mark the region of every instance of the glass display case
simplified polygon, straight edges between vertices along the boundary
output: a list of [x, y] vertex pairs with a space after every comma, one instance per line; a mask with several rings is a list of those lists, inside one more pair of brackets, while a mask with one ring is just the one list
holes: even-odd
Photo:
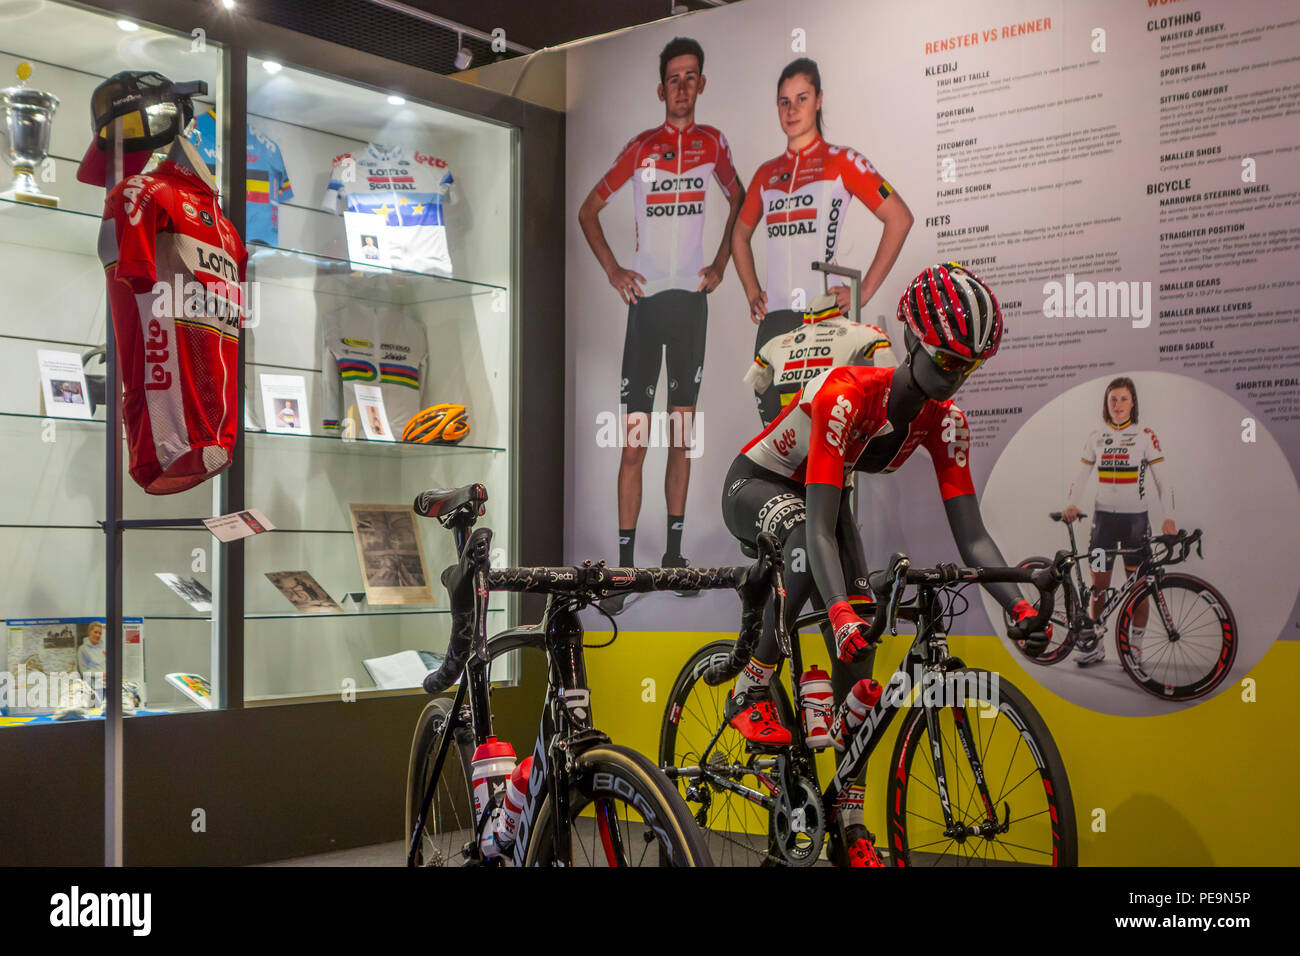
[[[260, 316], [246, 338], [246, 504], [260, 508], [280, 529], [246, 548], [245, 697], [252, 700], [383, 686], [370, 659], [443, 651], [449, 631], [448, 607], [437, 576], [455, 557], [451, 536], [433, 521], [409, 518], [411, 502], [421, 490], [481, 482], [490, 489], [498, 563], [510, 552], [510, 468], [514, 130], [256, 57], [248, 61], [247, 213], [250, 265]], [[341, 614], [299, 614], [271, 578], [303, 569], [345, 609]], [[402, 441], [408, 423], [414, 436], [422, 411], [440, 405], [463, 406], [469, 431], [451, 441]], [[492, 626], [506, 627], [507, 603], [502, 595], [493, 600]], [[421, 430], [433, 440], [436, 421]]]
[[[32, 136], [31, 120], [0, 104], [0, 145], [8, 162], [0, 166], [0, 365], [0, 431], [7, 448], [0, 513], [0, 611], [6, 623], [0, 642], [0, 701], [6, 725], [46, 721], [59, 704], [60, 675], [94, 664], [102, 636], [94, 621], [105, 614], [105, 478], [106, 434], [102, 384], [107, 310], [104, 271], [96, 250], [105, 190], [76, 181], [77, 165], [91, 140], [89, 94], [106, 77], [125, 69], [153, 69], [179, 80], [203, 80], [211, 92], [207, 106], [220, 107], [222, 47], [126, 19], [53, 3], [0, 5], [0, 87], [23, 88], [56, 97], [44, 118], [48, 140]], [[126, 543], [123, 570], [125, 616], [137, 619], [123, 659], [127, 677], [138, 677], [145, 711], [198, 707], [164, 679], [171, 671], [210, 674], [220, 635], [210, 612], [198, 617], [155, 573], [181, 573], [210, 588], [217, 558], [212, 537], [201, 527], [135, 531]], [[122, 512], [131, 519], [212, 516], [221, 478], [180, 494], [155, 498], [126, 481]], [[39, 198], [12, 188], [25, 154]], [[86, 394], [76, 373], [60, 380], [60, 368], [84, 373]]]
[[[232, 704], [368, 694], [412, 686], [401, 677], [437, 658], [446, 645], [450, 617], [438, 574], [455, 556], [449, 533], [409, 511], [414, 496], [426, 488], [482, 482], [489, 488], [495, 564], [515, 554], [512, 444], [518, 130], [260, 57], [234, 60], [214, 41], [55, 2], [0, 6], [0, 87], [19, 84], [19, 64], [32, 65], [25, 87], [57, 96], [47, 155], [33, 178], [54, 206], [22, 196], [0, 200], [0, 351], [0, 429], [10, 448], [0, 509], [0, 566], [6, 634], [0, 642], [0, 673], [14, 674], [28, 658], [24, 641], [49, 640], [74, 661], [105, 607], [105, 428], [102, 396], [96, 396], [107, 313], [104, 271], [95, 251], [105, 191], [76, 181], [76, 166], [90, 139], [88, 97], [102, 79], [121, 70], [157, 70], [174, 79], [207, 82], [191, 136], [218, 180], [243, 176], [244, 215], [231, 215], [246, 239], [253, 312], [243, 336], [244, 434], [231, 472], [177, 495], [148, 496], [123, 474], [124, 518], [193, 520], [234, 508], [258, 508], [275, 527], [243, 542], [237, 579], [222, 580], [224, 548], [202, 526], [130, 529], [122, 547], [123, 612], [140, 641], [126, 646], [127, 677], [139, 655], [144, 714], [199, 707], [167, 674], [202, 674], [220, 688], [225, 650], [238, 645], [243, 691]], [[87, 416], [67, 419], [45, 405], [56, 362], [84, 365]], [[50, 719], [58, 701], [17, 708], [12, 677], [0, 694], [0, 725], [18, 725]], [[247, 111], [226, 118], [222, 71], [241, 71]], [[458, 406], [416, 419], [425, 440], [441, 423], [443, 440], [402, 441], [407, 422], [433, 406]], [[494, 596], [490, 628], [506, 628], [514, 618], [513, 601]], [[242, 617], [226, 619], [222, 594], [242, 587]], [[227, 168], [228, 137], [243, 148], [244, 160]], [[495, 666], [496, 679], [513, 679], [515, 661]], [[9, 190], [14, 171], [0, 167], [0, 191]]]

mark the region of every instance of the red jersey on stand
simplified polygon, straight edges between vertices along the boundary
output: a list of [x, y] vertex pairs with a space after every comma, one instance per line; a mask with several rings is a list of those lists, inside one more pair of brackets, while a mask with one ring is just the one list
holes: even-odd
[[128, 438], [131, 477], [149, 494], [170, 494], [190, 489], [229, 466], [238, 427], [237, 372], [238, 340], [245, 312], [242, 290], [247, 254], [238, 233], [221, 212], [216, 196], [198, 173], [171, 161], [160, 164], [152, 173], [127, 177], [107, 195], [99, 256], [104, 263], [123, 390], [123, 416]]

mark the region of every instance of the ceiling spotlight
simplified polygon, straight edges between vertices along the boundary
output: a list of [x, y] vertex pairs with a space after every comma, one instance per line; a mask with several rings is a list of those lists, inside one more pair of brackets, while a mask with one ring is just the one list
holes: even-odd
[[123, 19], [116, 20], [117, 27], [124, 32], [135, 32], [139, 30], [139, 25], [131, 21]]
[[456, 54], [454, 60], [454, 64], [457, 70], [464, 70], [470, 67], [473, 60], [473, 55], [467, 48], [461, 47]]
[[225, 9], [229, 11], [234, 9], [236, 5], [236, 0], [220, 0], [221, 6]]
[[281, 71], [283, 67], [279, 62], [267, 60], [262, 63], [263, 69], [270, 74], [275, 74]]
[[386, 98], [388, 103], [393, 106], [401, 106], [407, 102], [403, 97], [396, 95], [390, 95]]

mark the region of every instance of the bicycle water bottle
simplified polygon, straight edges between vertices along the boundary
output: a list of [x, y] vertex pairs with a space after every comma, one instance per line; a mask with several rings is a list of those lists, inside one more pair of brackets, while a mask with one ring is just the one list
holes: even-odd
[[843, 750], [847, 742], [857, 731], [863, 722], [868, 712], [876, 705], [883, 693], [882, 686], [872, 678], [864, 678], [856, 683], [851, 689], [844, 702], [839, 708], [830, 731], [837, 750]]
[[[490, 803], [496, 788], [515, 770], [515, 754], [511, 745], [492, 736], [475, 750], [472, 762], [474, 818], [477, 823]], [[485, 857], [495, 857], [501, 855], [496, 839], [496, 818], [502, 811], [498, 806], [493, 812], [493, 819], [481, 830], [480, 849]]]
[[504, 811], [497, 820], [496, 839], [497, 844], [503, 851], [513, 844], [517, 835], [517, 829], [526, 797], [531, 766], [533, 758], [530, 756], [515, 767], [507, 783], [504, 801]]
[[803, 702], [803, 717], [806, 743], [811, 749], [818, 750], [831, 745], [833, 741], [830, 731], [832, 717], [833, 697], [832, 686], [828, 674], [816, 665], [812, 665], [800, 678], [800, 692]]

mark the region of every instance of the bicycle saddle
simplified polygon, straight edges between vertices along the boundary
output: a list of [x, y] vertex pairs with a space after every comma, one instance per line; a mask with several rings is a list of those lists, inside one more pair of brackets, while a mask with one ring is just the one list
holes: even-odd
[[[1063, 520], [1063, 512], [1057, 511], [1049, 513], [1049, 518], [1055, 522], [1059, 522]], [[1087, 517], [1086, 513], [1080, 512], [1078, 517], [1081, 519]]]
[[484, 506], [488, 498], [486, 487], [481, 482], [454, 489], [433, 489], [423, 492], [415, 498], [413, 508], [416, 513], [425, 517], [434, 517], [445, 521], [458, 512], [481, 516], [484, 512]]
[[740, 545], [742, 553], [747, 557], [754, 559], [758, 558], [758, 552], [756, 546], [747, 542], [741, 541]]

